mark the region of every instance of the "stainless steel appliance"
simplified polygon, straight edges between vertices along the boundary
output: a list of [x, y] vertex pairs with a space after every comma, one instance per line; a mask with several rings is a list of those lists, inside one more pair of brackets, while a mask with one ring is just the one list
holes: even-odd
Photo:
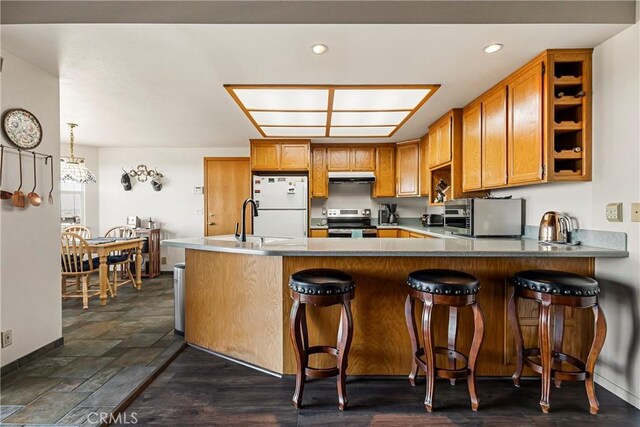
[[399, 216], [396, 211], [397, 209], [397, 204], [388, 204], [389, 216], [389, 224], [396, 225], [397, 225], [399, 217]]
[[372, 172], [328, 172], [329, 184], [355, 183], [360, 184], [371, 184], [375, 182], [375, 174]]
[[253, 235], [284, 237], [307, 237], [308, 180], [307, 176], [263, 176], [253, 175], [253, 199], [257, 205], [258, 215], [253, 218]]
[[521, 236], [523, 231], [524, 217], [524, 199], [491, 199], [467, 198], [445, 201], [444, 229], [455, 234], [478, 237]]
[[441, 214], [424, 214], [421, 218], [421, 222], [424, 227], [437, 227], [444, 226], [444, 216]]
[[538, 240], [541, 242], [554, 243], [567, 243], [568, 237], [568, 232], [572, 230], [572, 223], [571, 218], [558, 212], [550, 211], [544, 214], [540, 223]]
[[362, 232], [362, 237], [368, 238], [377, 236], [377, 229], [371, 225], [371, 209], [327, 209], [328, 237], [351, 237]]
[[389, 222], [389, 205], [387, 204], [381, 204], [379, 205], [378, 216], [378, 223], [379, 225], [384, 224], [388, 224]]

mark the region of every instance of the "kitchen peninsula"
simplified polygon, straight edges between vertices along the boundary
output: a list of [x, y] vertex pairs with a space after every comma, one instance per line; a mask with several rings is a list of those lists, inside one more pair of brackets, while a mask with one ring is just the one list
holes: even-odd
[[[294, 353], [289, 336], [289, 315], [292, 303], [289, 295], [288, 278], [293, 272], [309, 268], [335, 268], [349, 273], [356, 280], [356, 296], [352, 303], [354, 322], [354, 336], [349, 359], [348, 375], [407, 375], [410, 369], [411, 348], [404, 318], [404, 303], [407, 293], [406, 279], [409, 272], [426, 268], [448, 268], [469, 272], [480, 280], [479, 300], [484, 311], [486, 332], [477, 367], [480, 376], [509, 376], [514, 372], [515, 352], [506, 317], [506, 307], [510, 291], [507, 279], [517, 271], [529, 269], [557, 269], [594, 277], [595, 257], [628, 257], [628, 251], [585, 246], [543, 245], [532, 239], [471, 239], [458, 237], [419, 239], [386, 238], [350, 239], [304, 238], [294, 239], [249, 237], [247, 243], [240, 243], [232, 236], [211, 237], [168, 240], [161, 242], [165, 246], [184, 248], [186, 255], [186, 339], [189, 344], [229, 357], [273, 374], [293, 374], [295, 369]], [[568, 309], [565, 324], [565, 352], [584, 358], [590, 345], [592, 334], [591, 326], [578, 329], [577, 325], [591, 325], [589, 311]], [[319, 311], [310, 306], [308, 313], [310, 343], [334, 342], [339, 317], [337, 306]], [[536, 338], [537, 310], [534, 305], [523, 301], [519, 308], [526, 344]], [[434, 318], [442, 319], [435, 332], [436, 343], [446, 339], [446, 312], [437, 310]], [[469, 328], [460, 328], [458, 348], [469, 349], [471, 339]], [[471, 322], [470, 310], [462, 309], [458, 324]], [[331, 366], [329, 360], [311, 358], [312, 365], [323, 367]]]

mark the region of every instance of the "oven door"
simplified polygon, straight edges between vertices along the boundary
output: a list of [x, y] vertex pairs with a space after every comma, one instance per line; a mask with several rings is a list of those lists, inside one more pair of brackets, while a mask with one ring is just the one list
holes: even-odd
[[466, 235], [471, 235], [471, 219], [469, 210], [464, 206], [445, 206], [444, 223], [444, 230], [457, 234]]
[[362, 233], [362, 237], [366, 238], [370, 238], [377, 237], [377, 233], [376, 229], [328, 229], [328, 237], [333, 238], [352, 238], [354, 233], [357, 234], [360, 230]]

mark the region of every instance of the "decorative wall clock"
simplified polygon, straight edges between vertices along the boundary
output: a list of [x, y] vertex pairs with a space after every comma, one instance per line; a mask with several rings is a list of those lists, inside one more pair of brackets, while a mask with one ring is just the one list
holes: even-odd
[[33, 114], [26, 110], [22, 109], [10, 109], [4, 114], [3, 121], [3, 130], [10, 142], [19, 148], [27, 150], [36, 148], [41, 143], [43, 134], [41, 125], [37, 118]]

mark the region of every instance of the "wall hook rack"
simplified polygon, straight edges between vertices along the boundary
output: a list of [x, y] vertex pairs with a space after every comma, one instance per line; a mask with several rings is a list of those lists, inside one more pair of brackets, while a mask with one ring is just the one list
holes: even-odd
[[123, 171], [131, 177], [136, 179], [140, 182], [146, 182], [150, 176], [153, 179], [158, 179], [163, 178], [164, 175], [157, 171], [157, 168], [149, 169], [145, 164], [139, 164], [136, 169], [131, 168], [128, 172], [123, 167]]

